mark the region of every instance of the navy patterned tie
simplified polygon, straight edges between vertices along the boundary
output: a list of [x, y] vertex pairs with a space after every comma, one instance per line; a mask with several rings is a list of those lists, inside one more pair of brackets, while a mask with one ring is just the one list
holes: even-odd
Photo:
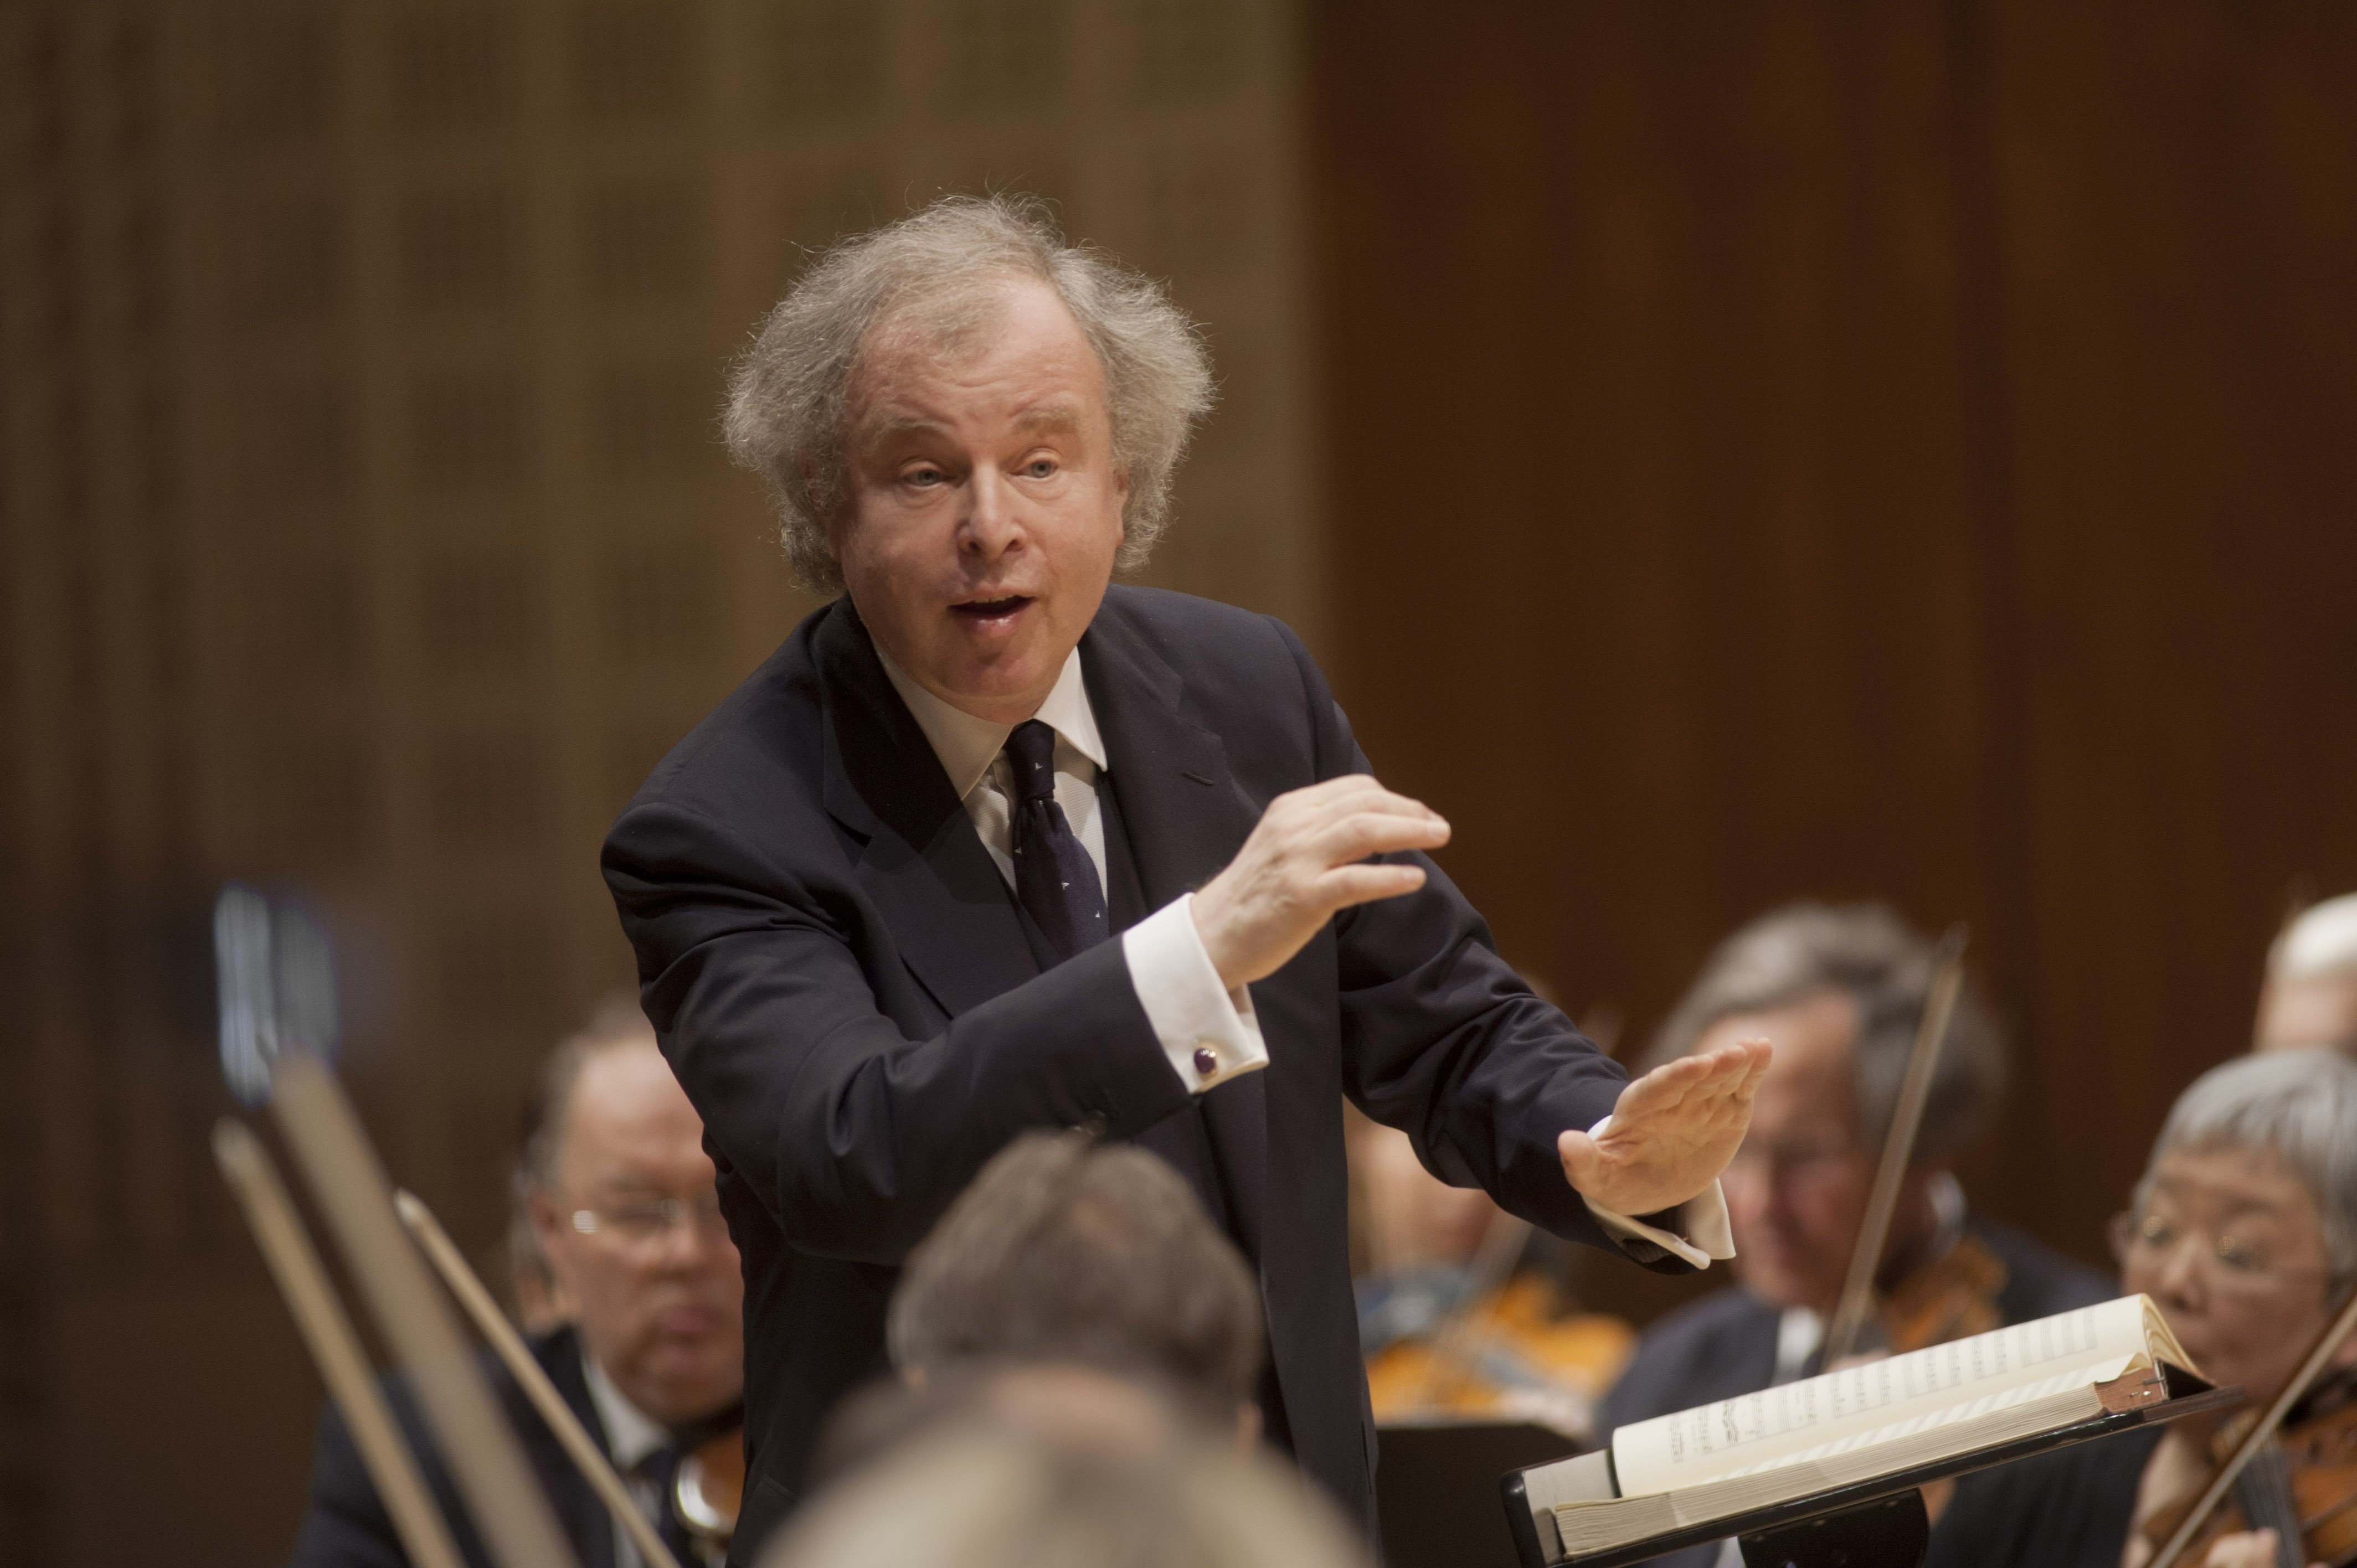
[[1060, 960], [1068, 959], [1105, 940], [1109, 932], [1106, 902], [1096, 869], [1054, 796], [1054, 729], [1034, 719], [1015, 727], [1005, 746], [1013, 787], [1012, 843], [1017, 897], [1044, 932]]

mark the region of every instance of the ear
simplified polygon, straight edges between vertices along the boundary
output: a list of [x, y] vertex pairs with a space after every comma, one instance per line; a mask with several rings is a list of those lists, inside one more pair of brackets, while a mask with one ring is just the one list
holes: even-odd
[[556, 1266], [557, 1249], [554, 1245], [569, 1229], [569, 1224], [557, 1212], [555, 1206], [544, 1190], [535, 1189], [527, 1200], [527, 1219], [544, 1256], [550, 1260], [552, 1268]]

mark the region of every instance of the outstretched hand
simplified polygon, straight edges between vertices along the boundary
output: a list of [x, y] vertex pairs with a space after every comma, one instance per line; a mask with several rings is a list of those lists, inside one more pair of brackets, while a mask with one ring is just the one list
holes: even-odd
[[1674, 1207], [1706, 1191], [1733, 1157], [1749, 1126], [1753, 1099], [1772, 1054], [1769, 1042], [1755, 1039], [1664, 1064], [1623, 1088], [1601, 1136], [1566, 1130], [1558, 1140], [1558, 1152], [1569, 1184], [1596, 1205], [1628, 1216], [1642, 1215]]

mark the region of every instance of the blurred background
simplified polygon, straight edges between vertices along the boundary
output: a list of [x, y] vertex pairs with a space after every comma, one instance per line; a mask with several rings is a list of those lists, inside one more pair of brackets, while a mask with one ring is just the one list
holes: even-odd
[[[2176, 1090], [2247, 1042], [2264, 951], [2289, 905], [2357, 882], [2357, 14], [2337, 3], [1520, 5], [1498, 0], [520, 0], [511, 3], [7, 0], [0, 5], [0, 867], [5, 1056], [0, 1099], [0, 1563], [268, 1562], [298, 1516], [319, 1387], [211, 1166], [206, 1132], [228, 1105], [213, 1048], [209, 901], [234, 875], [306, 900], [337, 940], [346, 1073], [389, 1165], [479, 1251], [502, 1230], [506, 1167], [540, 1056], [630, 971], [595, 863], [603, 831], [651, 765], [814, 606], [790, 584], [753, 480], [727, 467], [714, 425], [723, 365], [805, 252], [950, 189], [1035, 189], [1071, 230], [1164, 278], [1210, 330], [1223, 400], [1182, 476], [1178, 523], [1146, 580], [1283, 615], [1323, 659], [1378, 770], [1454, 820], [1446, 865], [1491, 918], [1501, 949], [1580, 1015], [1625, 1018], [1628, 1056], [1728, 929], [1791, 897], [1883, 897], [1930, 929], [1961, 919], [2017, 1047], [2007, 1112], [1963, 1166], [1979, 1207], [2091, 1262]], [[1691, 1289], [1631, 1270], [1587, 1270], [1588, 1303], [1643, 1321]]]

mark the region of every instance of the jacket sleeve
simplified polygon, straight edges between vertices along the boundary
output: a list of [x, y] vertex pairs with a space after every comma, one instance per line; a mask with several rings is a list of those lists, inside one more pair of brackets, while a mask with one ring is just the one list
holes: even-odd
[[1143, 1131], [1188, 1100], [1135, 995], [1119, 941], [1107, 941], [962, 1015], [930, 1037], [911, 1038], [878, 1007], [875, 985], [845, 929], [849, 914], [723, 823], [675, 804], [654, 800], [631, 809], [608, 836], [603, 868], [638, 958], [645, 1008], [717, 1155], [758, 1196], [791, 1245], [805, 1253], [871, 1263], [899, 1263], [982, 1165], [1024, 1129], [1096, 1124], [1119, 1136]]
[[[1566, 1129], [1586, 1130], [1609, 1112], [1628, 1077], [1557, 1009], [1537, 997], [1497, 954], [1487, 925], [1437, 865], [1419, 853], [1380, 857], [1425, 868], [1427, 883], [1416, 893], [1353, 907], [1336, 918], [1344, 1089], [1372, 1118], [1407, 1132], [1426, 1166], [1446, 1182], [1485, 1189], [1507, 1210], [1565, 1237], [1618, 1251], [1564, 1176], [1555, 1141]], [[1319, 779], [1372, 770], [1312, 660], [1290, 630], [1280, 628], [1300, 672], [1315, 738], [1315, 773]], [[1639, 1260], [1660, 1272], [1691, 1272], [1688, 1264], [1671, 1258]]]

